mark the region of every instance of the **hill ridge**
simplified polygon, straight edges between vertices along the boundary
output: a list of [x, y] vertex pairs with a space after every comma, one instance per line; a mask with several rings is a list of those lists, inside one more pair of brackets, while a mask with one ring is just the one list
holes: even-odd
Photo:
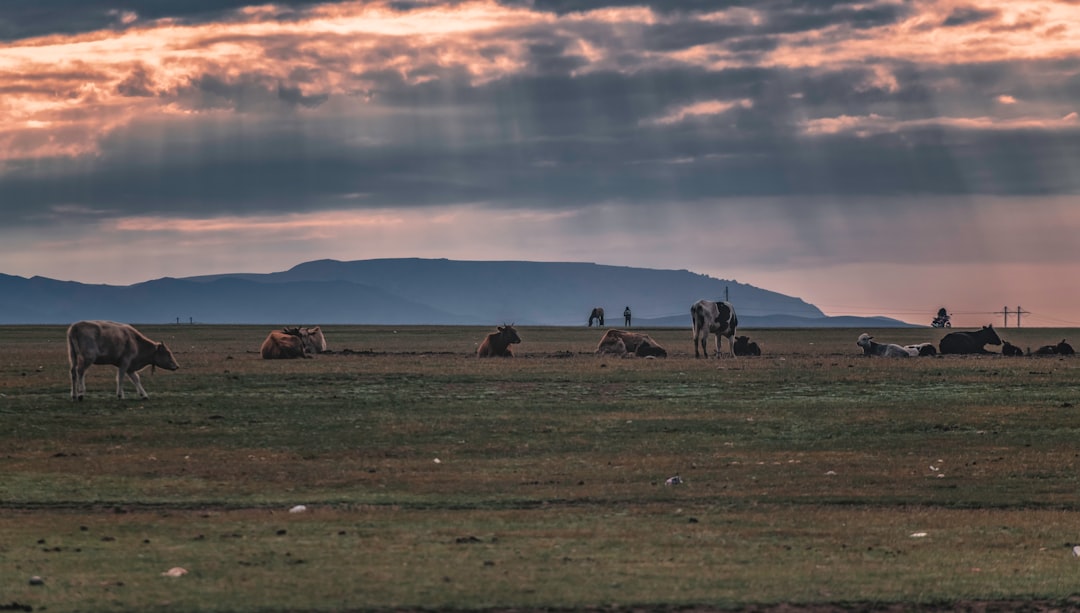
[[[521, 260], [463, 260], [419, 258], [384, 258], [348, 261], [320, 259], [300, 263], [284, 271], [265, 273], [229, 273], [176, 278], [166, 277], [125, 286], [83, 284], [78, 282], [0, 275], [0, 323], [59, 323], [95, 318], [145, 323], [187, 322], [218, 323], [412, 324], [483, 325], [512, 321], [520, 325], [584, 325], [594, 305], [609, 311], [609, 325], [620, 319], [624, 306], [631, 306], [636, 324], [689, 326], [689, 305], [701, 298], [718, 300], [728, 293], [744, 327], [754, 327], [754, 319], [802, 322], [806, 325], [827, 325], [829, 320], [817, 307], [798, 298], [746, 284], [683, 270], [656, 269], [580, 262], [541, 262]], [[886, 318], [854, 318], [881, 325], [911, 325]]]

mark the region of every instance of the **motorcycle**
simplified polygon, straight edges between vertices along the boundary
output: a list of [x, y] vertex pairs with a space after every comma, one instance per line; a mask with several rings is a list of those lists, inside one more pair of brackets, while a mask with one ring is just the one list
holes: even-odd
[[950, 317], [944, 308], [943, 308], [938, 311], [937, 316], [932, 321], [931, 326], [934, 328], [947, 328], [951, 327]]

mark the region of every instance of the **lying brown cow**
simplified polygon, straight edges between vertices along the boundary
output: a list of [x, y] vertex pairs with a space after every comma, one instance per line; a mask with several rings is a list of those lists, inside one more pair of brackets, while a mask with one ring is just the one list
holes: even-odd
[[595, 353], [600, 354], [609, 354], [622, 356], [627, 355], [635, 355], [641, 357], [667, 357], [666, 349], [646, 334], [613, 329], [609, 329], [603, 336]]
[[118, 367], [116, 393], [118, 398], [124, 399], [123, 380], [125, 374], [134, 383], [136, 390], [142, 399], [147, 399], [148, 395], [141, 383], [138, 371], [148, 366], [176, 370], [178, 365], [170, 350], [163, 344], [150, 340], [130, 325], [108, 321], [79, 321], [70, 325], [67, 331], [68, 350], [71, 378], [71, 400], [82, 400], [85, 394], [85, 373], [92, 364], [110, 364]]
[[311, 327], [298, 327], [294, 326], [272, 331], [264, 341], [260, 349], [263, 359], [278, 359], [307, 358], [312, 354], [327, 352], [327, 346], [325, 338], [319, 326]]
[[497, 327], [497, 331], [487, 335], [477, 350], [477, 356], [482, 358], [487, 357], [513, 357], [513, 353], [510, 347], [511, 344], [519, 344], [521, 340], [516, 331], [512, 325]]

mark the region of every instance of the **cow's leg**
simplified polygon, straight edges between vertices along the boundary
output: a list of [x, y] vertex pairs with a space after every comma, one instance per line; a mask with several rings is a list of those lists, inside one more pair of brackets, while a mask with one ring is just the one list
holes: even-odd
[[129, 371], [127, 374], [130, 379], [134, 384], [137, 392], [142, 399], [148, 399], [148, 395], [147, 393], [141, 384], [141, 380], [139, 375], [137, 371]]
[[91, 365], [90, 362], [80, 359], [77, 363], [75, 374], [75, 398], [81, 401], [84, 397], [86, 391], [85, 376], [87, 371]]
[[81, 366], [78, 373], [78, 396], [80, 400], [85, 396], [86, 392], [86, 385], [85, 380], [86, 374], [91, 364], [86, 364]]
[[116, 381], [116, 394], [119, 399], [124, 399], [123, 385], [124, 371], [124, 367], [118, 367]]

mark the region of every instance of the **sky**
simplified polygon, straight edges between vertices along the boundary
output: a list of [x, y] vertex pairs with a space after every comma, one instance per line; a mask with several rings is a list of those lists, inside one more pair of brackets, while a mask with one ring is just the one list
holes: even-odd
[[309, 260], [401, 257], [589, 262], [698, 272], [804, 298], [830, 315], [885, 315], [924, 325], [944, 305], [956, 326], [1003, 325], [1003, 308], [1023, 307], [1025, 326], [1080, 326], [1080, 0], [732, 0], [690, 0], [286, 1], [264, 4], [240, 0], [3, 0], [0, 17], [0, 273], [122, 285], [168, 276], [280, 271]]

